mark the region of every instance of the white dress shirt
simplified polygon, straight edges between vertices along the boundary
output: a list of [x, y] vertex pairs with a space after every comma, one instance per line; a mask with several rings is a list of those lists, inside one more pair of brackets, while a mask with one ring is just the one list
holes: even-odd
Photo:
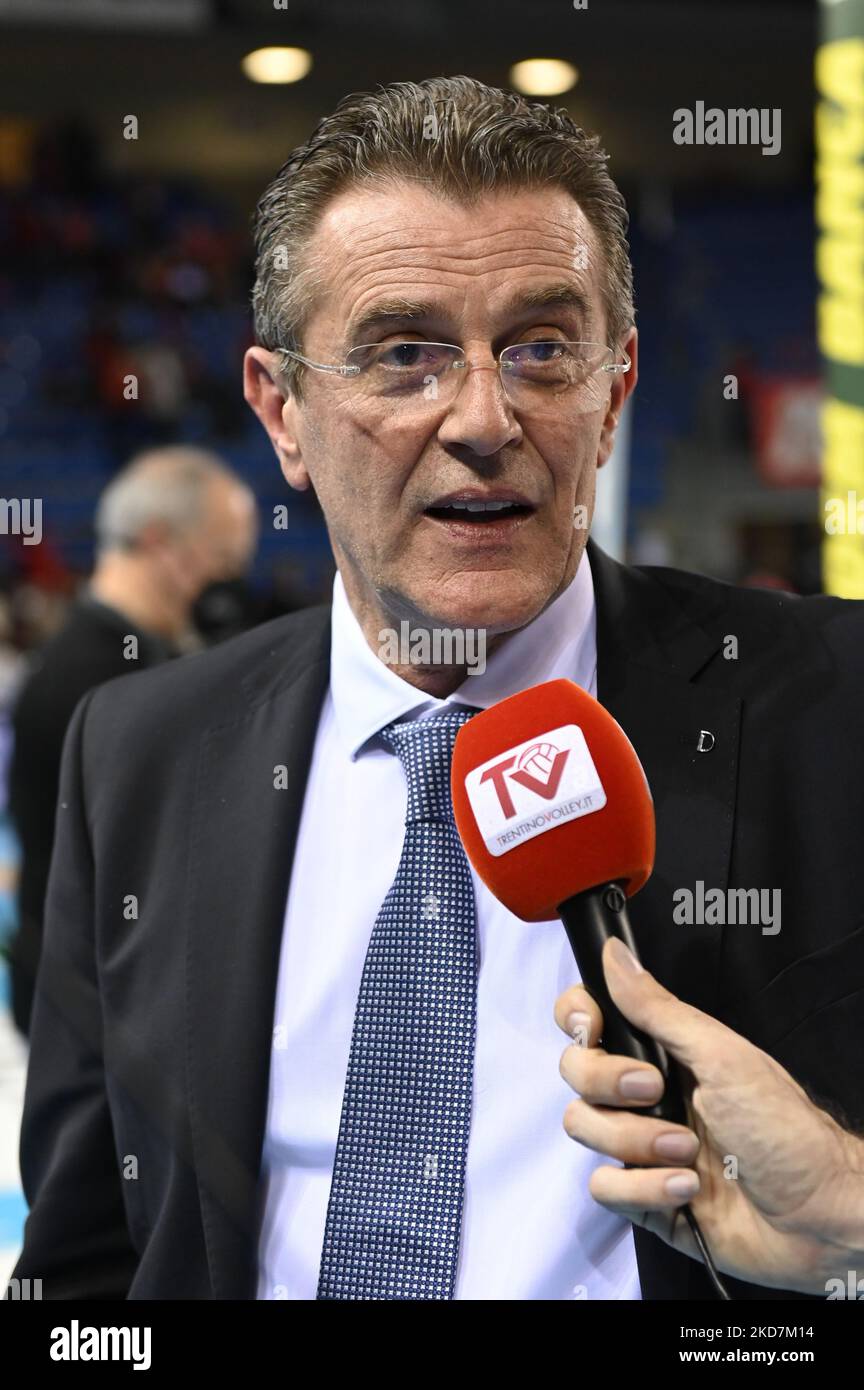
[[[395, 718], [423, 717], [450, 703], [484, 708], [528, 686], [566, 676], [596, 696], [596, 630], [593, 586], [587, 552], [572, 583], [538, 618], [492, 653], [482, 674], [470, 675], [446, 701], [426, 696], [377, 658], [366, 642], [337, 573], [333, 593], [330, 685], [318, 724], [290, 882], [278, 977], [266, 1131], [262, 1153], [258, 1299], [315, 1299], [357, 997], [370, 934], [401, 857], [407, 796], [400, 760], [368, 740]], [[612, 1161], [569, 1139], [562, 1126], [563, 1113], [574, 1094], [557, 1070], [566, 1039], [552, 1018], [555, 999], [580, 977], [561, 922], [525, 924], [499, 904], [472, 871], [477, 915], [479, 966], [473, 1099], [455, 1299], [479, 1300], [641, 1299], [631, 1225], [594, 1202], [587, 1189], [593, 1168]]]

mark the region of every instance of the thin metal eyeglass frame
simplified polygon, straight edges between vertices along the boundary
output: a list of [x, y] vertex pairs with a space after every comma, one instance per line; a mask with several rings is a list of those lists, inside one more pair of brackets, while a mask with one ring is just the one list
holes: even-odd
[[[295, 351], [278, 346], [274, 351], [294, 359], [313, 369], [340, 375], [343, 379], [361, 374], [362, 368], [349, 365], [347, 359], [352, 353], [367, 348], [381, 347], [389, 349], [404, 345], [431, 346], [452, 348], [459, 352], [463, 351], [458, 345], [421, 340], [397, 340], [391, 343], [360, 344], [349, 350], [343, 365], [317, 363]], [[504, 384], [503, 362], [505, 354], [514, 348], [551, 344], [571, 346], [588, 346], [602, 348], [615, 356], [615, 351], [610, 345], [590, 342], [582, 340], [542, 339], [509, 345], [495, 358], [503, 388]], [[633, 361], [622, 348], [620, 355], [624, 358], [624, 363], [604, 363], [592, 370], [615, 374], [629, 372]], [[453, 369], [460, 369], [471, 365], [464, 359], [451, 365]]]

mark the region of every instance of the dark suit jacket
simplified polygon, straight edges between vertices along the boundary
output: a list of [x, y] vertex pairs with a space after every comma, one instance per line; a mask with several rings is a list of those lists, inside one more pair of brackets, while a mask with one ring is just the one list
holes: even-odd
[[[23, 1122], [22, 1171], [30, 1210], [17, 1277], [42, 1277], [45, 1298], [254, 1299], [261, 1166], [277, 972], [293, 852], [319, 710], [328, 684], [329, 616], [324, 606], [280, 618], [201, 655], [101, 687], [81, 700], [67, 739]], [[725, 1022], [775, 1057], [849, 1125], [864, 1122], [864, 910], [858, 876], [864, 820], [864, 604], [743, 589], [673, 570], [622, 567], [589, 543], [597, 599], [599, 696], [633, 740], [654, 791], [659, 839], [655, 874], [630, 907], [644, 963], [670, 990]], [[672, 893], [701, 879], [707, 887], [781, 888], [782, 931], [769, 937], [756, 926], [674, 925]], [[703, 1268], [646, 1233], [635, 1232], [644, 1298], [712, 1298]], [[726, 1280], [735, 1298], [795, 1298], [790, 1294]], [[274, 789], [274, 767], [288, 768], [288, 789]], [[715, 735], [712, 752], [696, 752], [703, 729]], [[131, 894], [137, 901], [137, 921], [123, 915]]]
[[[101, 682], [155, 665], [172, 654], [171, 648], [155, 635], [146, 633], [117, 611], [85, 594], [73, 601], [62, 626], [38, 651], [16, 700], [13, 716], [14, 747], [10, 773], [10, 811], [21, 843], [22, 857], [18, 891], [19, 927], [10, 952], [13, 1014], [18, 1028], [25, 1033], [29, 1030], [33, 988], [41, 947], [43, 913], [52, 848], [64, 734], [82, 694]], [[124, 657], [124, 636], [138, 637], [138, 657], [134, 662]]]

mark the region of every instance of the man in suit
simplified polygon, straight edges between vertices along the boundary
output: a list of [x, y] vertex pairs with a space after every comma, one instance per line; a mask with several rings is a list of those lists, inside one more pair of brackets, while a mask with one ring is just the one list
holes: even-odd
[[[864, 748], [858, 730], [864, 645], [858, 604], [742, 590], [694, 575], [618, 565], [587, 538], [597, 468], [606, 461], [637, 364], [624, 208], [597, 146], [565, 116], [462, 77], [395, 86], [346, 101], [288, 161], [258, 206], [257, 345], [247, 353], [245, 387], [290, 485], [318, 493], [338, 567], [332, 604], [279, 619], [199, 657], [92, 691], [78, 706], [67, 739], [22, 1138], [22, 1170], [31, 1210], [17, 1276], [40, 1275], [46, 1297], [273, 1298], [705, 1298], [713, 1291], [699, 1263], [591, 1199], [588, 1186], [602, 1159], [561, 1127], [570, 1089], [559, 1071], [553, 1002], [573, 983], [573, 959], [559, 922], [520, 924], [468, 872], [444, 804], [448, 738], [469, 713], [533, 683], [564, 675], [597, 696], [632, 738], [654, 793], [658, 848], [655, 874], [632, 904], [644, 964], [671, 991], [768, 1052], [843, 1123], [860, 1124], [860, 970], [864, 937], [854, 866], [864, 803]], [[783, 930], [673, 924], [673, 892], [701, 880], [715, 888], [756, 885], [782, 890]], [[415, 631], [481, 629], [488, 637], [486, 666], [386, 664], [381, 644], [405, 619]], [[730, 1278], [735, 1298], [785, 1297], [778, 1290]], [[827, 817], [843, 769], [842, 815]]]
[[23, 851], [17, 902], [20, 925], [11, 947], [10, 969], [13, 1016], [18, 1030], [27, 1035], [41, 946], [44, 905], [53, 840], [62, 748], [66, 730], [79, 699], [89, 688], [122, 674], [147, 669], [199, 642], [192, 622], [196, 603], [209, 584], [245, 569], [255, 545], [256, 511], [252, 491], [215, 455], [202, 449], [175, 446], [149, 450], [130, 461], [102, 491], [95, 516], [97, 563], [86, 587], [73, 601], [60, 629], [39, 649], [16, 700], [13, 716], [14, 747], [10, 775], [10, 808]]

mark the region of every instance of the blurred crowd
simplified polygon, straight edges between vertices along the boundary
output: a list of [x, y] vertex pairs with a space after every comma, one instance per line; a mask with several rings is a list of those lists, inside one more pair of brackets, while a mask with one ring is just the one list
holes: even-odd
[[[250, 271], [248, 239], [228, 212], [194, 185], [160, 179], [122, 178], [102, 172], [97, 145], [85, 127], [73, 120], [44, 130], [34, 145], [30, 174], [23, 185], [4, 188], [0, 202], [0, 310], [7, 327], [19, 309], [22, 332], [7, 341], [0, 400], [19, 430], [37, 408], [42, 412], [41, 429], [50, 438], [54, 421], [75, 419], [75, 430], [125, 455], [136, 447], [206, 427], [212, 436], [241, 435], [246, 425], [242, 399], [236, 390], [237, 366], [250, 334], [246, 304]], [[138, 397], [130, 397], [123, 386], [133, 374], [139, 382]]]
[[[119, 174], [106, 169], [95, 138], [82, 122], [70, 118], [36, 130], [19, 168], [0, 160], [0, 474], [3, 499], [39, 497], [43, 525], [38, 545], [10, 533], [0, 539], [0, 936], [14, 1021], [26, 1034], [52, 839], [62, 740], [76, 703], [88, 688], [116, 675], [178, 657], [295, 608], [328, 597], [333, 565], [315, 496], [289, 495], [269, 443], [242, 398], [242, 354], [251, 340], [249, 237], [242, 218], [192, 181]], [[267, 525], [275, 506], [288, 509], [288, 527]]]

